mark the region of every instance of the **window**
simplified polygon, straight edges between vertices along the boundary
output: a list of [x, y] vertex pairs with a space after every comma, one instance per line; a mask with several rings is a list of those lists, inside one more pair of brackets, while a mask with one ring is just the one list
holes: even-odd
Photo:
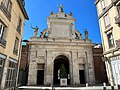
[[3, 5], [4, 3], [4, 5], [10, 14], [12, 6], [12, 2], [9, 0], [4, 0]]
[[106, 3], [105, 0], [101, 0], [101, 5], [103, 11], [106, 7]]
[[3, 73], [4, 62], [4, 59], [0, 58], [0, 84], [1, 86], [1, 82]]
[[20, 33], [21, 32], [21, 28], [22, 22], [21, 18], [19, 18], [17, 29], [18, 32]]
[[17, 65], [17, 63], [12, 61], [9, 61], [9, 65], [7, 73], [6, 82], [5, 86], [6, 88], [10, 88], [14, 87], [16, 75], [16, 69], [15, 69]]
[[107, 35], [109, 47], [110, 48], [114, 47], [114, 41], [112, 33], [111, 33], [107, 34]]
[[15, 41], [13, 53], [17, 54], [18, 50], [19, 40], [17, 37]]
[[110, 19], [107, 13], [104, 17], [105, 27], [106, 28], [110, 26]]
[[118, 5], [117, 8], [119, 15], [120, 13], [120, 5]]
[[8, 19], [10, 22], [11, 20], [11, 14], [12, 4], [11, 0], [3, 0], [3, 2], [1, 2], [0, 10], [1, 8], [1, 10], [5, 15]]
[[5, 41], [6, 37], [6, 30], [7, 32], [6, 28], [7, 28], [0, 20], [0, 43], [5, 46], [6, 46], [6, 39]]

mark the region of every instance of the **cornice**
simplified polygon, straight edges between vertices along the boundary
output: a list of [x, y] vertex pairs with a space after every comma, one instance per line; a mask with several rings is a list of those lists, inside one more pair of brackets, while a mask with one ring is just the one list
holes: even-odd
[[20, 0], [17, 0], [17, 1], [22, 12], [25, 18], [25, 19], [29, 20], [29, 18], [25, 9], [23, 5]]
[[96, 0], [94, 4], [96, 5], [100, 0]]
[[99, 19], [107, 12], [113, 7], [113, 4], [112, 3], [107, 7], [106, 8], [99, 16], [98, 19]]
[[117, 47], [113, 49], [103, 53], [105, 55], [115, 52], [120, 50], [120, 47]]

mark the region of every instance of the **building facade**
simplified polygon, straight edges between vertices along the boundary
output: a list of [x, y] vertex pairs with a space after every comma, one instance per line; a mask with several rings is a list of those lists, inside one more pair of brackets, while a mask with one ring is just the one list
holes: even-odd
[[24, 7], [24, 0], [0, 0], [0, 90], [7, 89], [11, 90], [14, 87], [17, 80], [17, 71], [20, 58], [21, 50], [21, 45], [23, 31], [25, 18], [26, 19], [28, 19], [28, 16]]
[[94, 69], [95, 73], [95, 78], [96, 84], [101, 84], [105, 82], [108, 83], [107, 75], [106, 71], [105, 64], [102, 59], [103, 55], [103, 49], [101, 45], [99, 43], [97, 46], [96, 44], [93, 48], [93, 55], [94, 67], [95, 71]]
[[[27, 43], [29, 46], [29, 53], [30, 51], [29, 58], [29, 70], [28, 81], [28, 85], [51, 85], [53, 82], [55, 86], [60, 84], [60, 73], [59, 71], [62, 64], [66, 65], [65, 66], [68, 77], [67, 78], [68, 84], [76, 85], [85, 84], [87, 81], [89, 84], [93, 84], [95, 81], [94, 71], [93, 60], [92, 46], [93, 46], [92, 42], [88, 38], [88, 33], [89, 32], [85, 31], [85, 38], [83, 39], [81, 34], [75, 29], [75, 20], [72, 15], [72, 13], [68, 14], [65, 13], [62, 6], [59, 7], [59, 12], [56, 14], [55, 14], [51, 11], [50, 15], [47, 19], [48, 28], [47, 28], [41, 32], [40, 37], [36, 37], [36, 31], [34, 33], [34, 37], [31, 37], [30, 41]], [[37, 30], [37, 28], [35, 28], [33, 29]]]
[[21, 57], [19, 69], [19, 77], [18, 84], [21, 85], [26, 85], [27, 84], [28, 74], [28, 68], [29, 70], [28, 64], [29, 66], [28, 58], [29, 54], [28, 56], [29, 52], [29, 46], [27, 45], [22, 45]]
[[106, 67], [107, 74], [109, 82], [110, 82], [111, 86], [118, 85], [120, 89], [120, 0], [96, 0], [95, 5], [96, 3], [98, 14], [98, 16], [100, 28], [102, 40], [103, 48], [104, 59]]

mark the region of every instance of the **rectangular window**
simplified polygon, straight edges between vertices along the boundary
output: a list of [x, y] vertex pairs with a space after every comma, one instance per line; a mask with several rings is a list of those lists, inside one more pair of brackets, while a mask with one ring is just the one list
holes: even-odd
[[112, 33], [111, 33], [107, 34], [107, 35], [109, 47], [110, 48], [114, 47], [114, 41]]
[[14, 61], [9, 61], [9, 65], [6, 78], [6, 82], [5, 87], [8, 88], [14, 88], [15, 81], [16, 75], [16, 71], [17, 63], [13, 62]]
[[118, 5], [117, 8], [119, 15], [120, 13], [120, 5]]
[[4, 63], [4, 59], [0, 58], [0, 84], [1, 86], [1, 82], [3, 73]]
[[101, 0], [101, 5], [103, 11], [106, 7], [106, 3], [105, 0]]
[[6, 46], [6, 34], [7, 28], [0, 20], [0, 43], [5, 46]]
[[19, 40], [20, 39], [16, 38], [15, 41], [13, 53], [17, 54], [18, 50]]
[[11, 0], [4, 0], [3, 5], [4, 3], [4, 5], [10, 14], [11, 11], [12, 5], [12, 4]]
[[104, 16], [105, 28], [108, 28], [110, 25], [110, 19], [108, 14], [107, 14]]
[[21, 28], [22, 22], [21, 18], [19, 18], [17, 29], [18, 32], [20, 33], [21, 32]]

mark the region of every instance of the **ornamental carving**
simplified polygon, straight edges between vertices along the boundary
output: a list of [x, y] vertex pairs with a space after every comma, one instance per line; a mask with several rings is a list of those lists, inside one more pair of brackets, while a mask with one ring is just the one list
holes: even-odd
[[86, 63], [86, 61], [85, 57], [79, 57], [78, 59], [79, 61], [77, 62], [84, 64]]

